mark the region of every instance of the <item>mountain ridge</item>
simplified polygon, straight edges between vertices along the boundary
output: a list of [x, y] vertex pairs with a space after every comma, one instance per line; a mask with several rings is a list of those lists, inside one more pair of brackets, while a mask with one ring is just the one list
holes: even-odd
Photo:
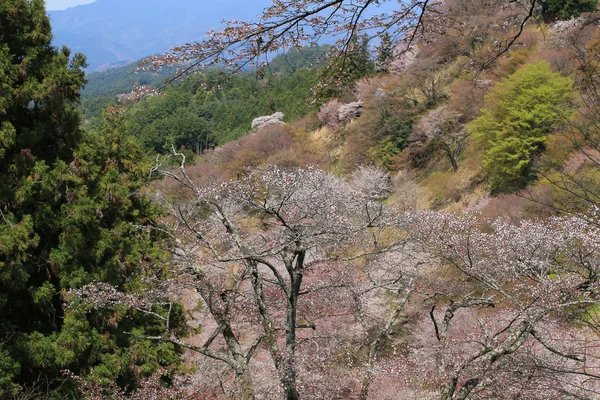
[[92, 3], [48, 12], [54, 33], [53, 43], [57, 46], [65, 45], [75, 52], [82, 52], [88, 57], [89, 71], [101, 69], [116, 63], [131, 62], [152, 54], [162, 53], [179, 44], [202, 39], [208, 30], [220, 28], [222, 20], [235, 19], [255, 19], [257, 9], [268, 6], [269, 0], [249, 3], [236, 0], [225, 0], [215, 3], [198, 2], [193, 0], [179, 0], [175, 2], [166, 2], [159, 0], [98, 0]]

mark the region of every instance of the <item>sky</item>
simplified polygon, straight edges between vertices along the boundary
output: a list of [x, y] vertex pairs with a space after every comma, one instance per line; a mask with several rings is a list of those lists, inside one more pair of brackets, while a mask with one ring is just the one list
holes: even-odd
[[46, 0], [46, 10], [63, 10], [69, 7], [91, 3], [96, 0]]

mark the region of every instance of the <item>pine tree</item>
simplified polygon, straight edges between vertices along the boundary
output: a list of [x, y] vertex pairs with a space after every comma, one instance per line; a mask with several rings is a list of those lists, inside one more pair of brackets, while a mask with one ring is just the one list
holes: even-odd
[[598, 0], [544, 0], [543, 5], [544, 9], [556, 15], [562, 19], [567, 19], [575, 17], [584, 12], [596, 11]]
[[[66, 310], [64, 304], [66, 291], [97, 279], [130, 288], [135, 288], [133, 277], [140, 274], [139, 265], [157, 259], [161, 250], [148, 232], [139, 230], [134, 226], [148, 224], [158, 215], [155, 208], [138, 193], [146, 182], [147, 166], [137, 144], [125, 139], [120, 121], [108, 121], [102, 133], [85, 137], [81, 129], [77, 106], [84, 77], [85, 58], [82, 54], [71, 55], [66, 46], [59, 50], [51, 45], [51, 32], [43, 0], [5, 0], [0, 3], [0, 396], [18, 391], [20, 386], [29, 386], [39, 379], [51, 382], [61, 378], [61, 370], [87, 371], [91, 365], [103, 365], [108, 375], [124, 375], [129, 362], [126, 349], [130, 342], [129, 338], [117, 338], [110, 331], [107, 319], [78, 310]], [[163, 363], [168, 364], [174, 361], [174, 357], [166, 356]]]
[[390, 65], [393, 60], [394, 56], [394, 48], [390, 33], [386, 32], [381, 35], [381, 41], [380, 45], [376, 47], [377, 68], [379, 71], [386, 72], [389, 68]]
[[0, 3], [0, 253], [0, 354], [3, 360], [0, 370], [0, 386], [0, 392], [15, 389], [14, 377], [27, 375], [22, 356], [15, 356], [15, 344], [23, 341], [22, 334], [37, 332], [43, 334], [56, 331], [61, 323], [62, 314], [58, 299], [58, 272], [48, 260], [50, 249], [56, 245], [58, 216], [65, 192], [61, 189], [54, 169], [57, 163], [71, 160], [73, 151], [81, 136], [78, 114], [75, 109], [80, 88], [84, 82], [85, 57], [76, 54], [71, 60], [68, 48], [60, 51], [50, 45], [51, 35], [50, 24], [45, 12], [43, 0], [8, 0]]
[[358, 80], [374, 73], [374, 63], [371, 58], [368, 45], [368, 38], [366, 35], [360, 36], [354, 35], [351, 39], [344, 54], [333, 55], [337, 58], [334, 63], [329, 63], [320, 74], [319, 78], [320, 82], [315, 91], [315, 97], [322, 101], [332, 98], [341, 96], [346, 93], [351, 92]]

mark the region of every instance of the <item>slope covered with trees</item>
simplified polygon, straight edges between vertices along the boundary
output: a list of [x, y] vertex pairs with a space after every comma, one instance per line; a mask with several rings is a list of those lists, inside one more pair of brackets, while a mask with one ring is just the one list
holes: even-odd
[[[504, 52], [484, 71], [472, 67], [489, 61], [488, 45], [497, 38], [514, 34], [510, 27], [490, 26], [488, 31], [472, 31], [472, 37], [459, 37], [452, 24], [422, 33], [430, 40], [413, 43], [413, 50], [396, 56], [389, 68], [398, 75], [378, 75], [359, 82], [344, 100], [323, 104], [318, 115], [322, 129], [306, 132], [305, 122], [260, 131], [199, 158], [196, 165], [175, 170], [157, 166], [169, 180], [159, 184], [159, 201], [172, 213], [169, 228], [178, 241], [181, 271], [194, 271], [198, 296], [207, 307], [197, 321], [216, 328], [198, 337], [204, 345], [187, 347], [200, 355], [197, 364], [230, 383], [224, 389], [211, 387], [210, 380], [197, 377], [194, 389], [204, 396], [251, 398], [386, 398], [409, 397], [453, 399], [482, 398], [594, 398], [598, 391], [595, 321], [595, 217], [587, 209], [583, 215], [532, 222], [522, 217], [554, 214], [578, 196], [596, 205], [591, 196], [597, 189], [588, 171], [595, 169], [594, 134], [586, 127], [595, 111], [588, 58], [572, 59], [564, 54], [565, 45], [588, 57], [595, 51], [596, 28], [583, 22], [571, 26], [558, 24], [545, 36], [533, 26], [520, 33], [518, 45]], [[498, 15], [501, 4], [456, 2], [450, 6], [446, 14], [473, 28]], [[398, 211], [416, 208], [478, 209], [485, 215], [497, 216], [504, 202], [516, 202], [507, 217], [520, 213], [517, 226], [507, 221], [429, 211]], [[289, 168], [313, 161], [349, 177], [347, 181], [307, 168], [287, 170], [260, 166], [274, 161]], [[349, 123], [338, 114], [345, 101], [363, 100], [362, 116]], [[523, 195], [538, 200], [537, 206], [519, 204], [512, 195], [491, 198], [488, 193], [513, 192], [528, 185]], [[364, 166], [353, 172], [359, 164], [375, 164], [398, 171], [394, 179], [382, 171]], [[261, 146], [256, 143], [272, 144], [271, 152], [249, 158]], [[181, 343], [177, 335], [163, 335], [154, 340]], [[243, 165], [259, 166], [244, 175]], [[320, 250], [332, 240], [335, 249]], [[576, 92], [587, 100], [583, 109]], [[178, 193], [174, 199], [163, 194]]]
[[[315, 109], [312, 89], [318, 84], [317, 72], [327, 54], [328, 46], [312, 46], [299, 49], [294, 49], [273, 58], [264, 72], [248, 71], [232, 76], [231, 71], [222, 68], [210, 69], [169, 87], [165, 96], [147, 98], [133, 105], [126, 116], [125, 121], [129, 134], [138, 138], [145, 151], [168, 152], [173, 145], [178, 149], [182, 147], [197, 153], [219, 144], [223, 144], [247, 133], [254, 118], [279, 111], [284, 113], [286, 120], [298, 119]], [[151, 72], [130, 73], [135, 67], [131, 66], [88, 75], [88, 81], [82, 93], [81, 111], [88, 122], [88, 128], [96, 129], [103, 108], [118, 104], [117, 96], [130, 92], [133, 85], [159, 87], [175, 72], [175, 68], [169, 68], [154, 76]]]
[[130, 134], [138, 138], [146, 150], [152, 150], [160, 153], [168, 152], [173, 145], [177, 148], [184, 147], [197, 153], [219, 144], [223, 144], [246, 134], [251, 128], [252, 120], [263, 115], [269, 115], [278, 111], [284, 113], [288, 121], [304, 116], [315, 108], [310, 103], [312, 95], [311, 89], [317, 83], [315, 72], [306, 68], [302, 68], [290, 75], [281, 75], [276, 72], [262, 80], [252, 76], [233, 76], [227, 79], [222, 72], [216, 70], [189, 78], [177, 86], [169, 89], [164, 96], [149, 97], [134, 105], [126, 117], [126, 125]]
[[81, 100], [78, 107], [80, 110], [85, 121], [94, 124], [94, 119], [97, 122], [102, 116], [103, 109], [117, 103], [117, 95], [129, 92], [134, 85], [138, 85], [142, 86], [149, 85], [156, 87], [163, 83], [166, 77], [175, 72], [174, 68], [167, 69], [158, 74], [147, 72], [133, 73], [137, 67], [134, 63], [126, 66], [111, 69], [106, 71], [90, 73], [86, 75], [86, 82], [81, 92]]
[[[107, 108], [98, 123], [83, 131], [76, 111], [84, 59], [51, 47], [42, 3], [13, 0], [2, 12], [1, 27], [26, 23], [30, 30], [3, 32], [3, 64], [0, 197], [0, 389], [5, 397], [139, 398], [330, 399], [594, 399], [600, 396], [598, 214], [600, 196], [597, 71], [599, 29], [593, 3], [466, 0], [402, 3], [397, 13], [372, 17], [370, 2], [279, 2], [266, 11], [260, 25], [236, 23], [227, 34], [217, 33], [210, 40], [174, 50], [171, 59], [151, 58], [154, 64], [187, 61], [193, 67], [162, 92], [135, 102]], [[348, 35], [337, 50], [343, 55], [320, 69], [307, 68], [296, 50], [262, 65], [260, 53], [336, 30]], [[205, 69], [207, 63], [224, 63], [230, 55], [233, 68], [253, 64], [257, 68], [223, 81], [220, 69]], [[387, 35], [375, 46], [353, 31], [377, 24], [401, 35]], [[284, 110], [287, 120], [248, 132], [251, 118]], [[302, 34], [303, 23], [322, 30]], [[321, 96], [312, 106], [305, 101], [315, 93]], [[551, 20], [578, 14], [573, 21]]]

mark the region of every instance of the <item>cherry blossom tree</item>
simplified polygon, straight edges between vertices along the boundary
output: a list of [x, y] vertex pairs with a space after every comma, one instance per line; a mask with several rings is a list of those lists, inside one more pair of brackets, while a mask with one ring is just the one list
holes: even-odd
[[[412, 393], [446, 400], [467, 399], [569, 398], [592, 399], [600, 395], [600, 370], [598, 328], [600, 228], [579, 217], [558, 217], [514, 225], [502, 220], [488, 221], [473, 215], [394, 210], [381, 202], [389, 193], [389, 175], [369, 167], [361, 167], [348, 182], [314, 168], [285, 170], [275, 167], [253, 169], [237, 179], [200, 186], [187, 174], [183, 161], [179, 169], [166, 169], [161, 162], [153, 171], [179, 183], [178, 192], [166, 194], [157, 185], [155, 197], [170, 215], [159, 228], [174, 239], [173, 279], [136, 296], [99, 283], [72, 293], [80, 299], [101, 308], [124, 304], [163, 321], [164, 333], [143, 338], [170, 342], [203, 356], [216, 388], [201, 388], [207, 397], [220, 389], [225, 396], [244, 399], [267, 398], [373, 398], [381, 396], [381, 387], [396, 381]], [[190, 338], [169, 327], [174, 294], [186, 290], [197, 294], [201, 306], [195, 311], [202, 331]], [[405, 333], [400, 337], [395, 333], [401, 328]]]
[[583, 219], [571, 217], [553, 218], [546, 221], [523, 221], [519, 227], [499, 219], [482, 228], [477, 217], [430, 212], [415, 213], [409, 218], [411, 235], [441, 261], [460, 274], [451, 284], [437, 285], [438, 289], [429, 293], [433, 304], [429, 313], [436, 341], [435, 363], [442, 385], [440, 399], [527, 398], [597, 398], [600, 388], [600, 367], [597, 350], [598, 338], [591, 334], [587, 323], [574, 324], [599, 303], [597, 269], [600, 246], [598, 228]]
[[[242, 390], [241, 398], [253, 398], [255, 394], [252, 374], [248, 366], [256, 349], [262, 345], [268, 352], [280, 380], [285, 399], [299, 399], [301, 383], [298, 379], [299, 361], [311, 362], [297, 352], [312, 343], [321, 349], [334, 336], [342, 337], [346, 334], [343, 322], [353, 319], [356, 293], [369, 285], [354, 261], [402, 247], [404, 240], [395, 238], [389, 232], [394, 229], [389, 222], [393, 215], [380, 201], [381, 188], [370, 187], [359, 177], [354, 179], [355, 189], [340, 179], [314, 168], [284, 170], [274, 167], [252, 170], [243, 178], [199, 188], [188, 175], [183, 165], [178, 171], [169, 171], [158, 166], [156, 171], [180, 183], [182, 190], [188, 191], [188, 201], [175, 202], [158, 192], [157, 199], [171, 216], [162, 229], [172, 235], [177, 243], [176, 260], [186, 273], [190, 284], [198, 289], [214, 323], [214, 330], [202, 347], [193, 347], [174, 337], [166, 335], [158, 339], [170, 341], [226, 363], [235, 371]], [[389, 179], [380, 173], [371, 186]], [[334, 318], [341, 318], [338, 326], [327, 326]], [[213, 344], [224, 344], [224, 349], [212, 350]]]
[[[206, 39], [174, 48], [166, 54], [148, 57], [140, 63], [140, 69], [155, 69], [171, 65], [183, 65], [182, 70], [174, 79], [212, 65], [225, 65], [236, 71], [247, 66], [260, 68], [268, 63], [268, 55], [286, 49], [314, 44], [327, 37], [333, 37], [337, 39], [330, 69], [335, 65], [335, 61], [345, 56], [354, 37], [365, 32], [371, 36], [389, 35], [392, 46], [403, 43], [402, 47], [408, 51], [416, 40], [427, 39], [428, 35], [444, 36], [444, 32], [454, 29], [454, 33], [459, 32], [464, 23], [452, 15], [448, 10], [455, 6], [460, 9], [470, 2], [457, 1], [413, 0], [409, 1], [337, 0], [320, 1], [314, 0], [274, 0], [271, 6], [264, 9], [256, 21], [226, 21], [223, 30], [208, 32]], [[486, 61], [490, 62], [505, 52], [515, 43], [527, 23], [534, 18], [534, 12], [539, 6], [539, 0], [521, 0], [512, 2], [494, 1], [495, 14], [503, 19], [496, 24], [505, 35], [496, 39], [497, 49]], [[477, 11], [483, 7], [474, 7]]]
[[414, 130], [442, 148], [451, 165], [453, 172], [458, 170], [457, 158], [463, 150], [464, 142], [467, 136], [466, 127], [460, 123], [460, 114], [450, 110], [444, 105], [428, 112], [427, 114], [420, 119]]

